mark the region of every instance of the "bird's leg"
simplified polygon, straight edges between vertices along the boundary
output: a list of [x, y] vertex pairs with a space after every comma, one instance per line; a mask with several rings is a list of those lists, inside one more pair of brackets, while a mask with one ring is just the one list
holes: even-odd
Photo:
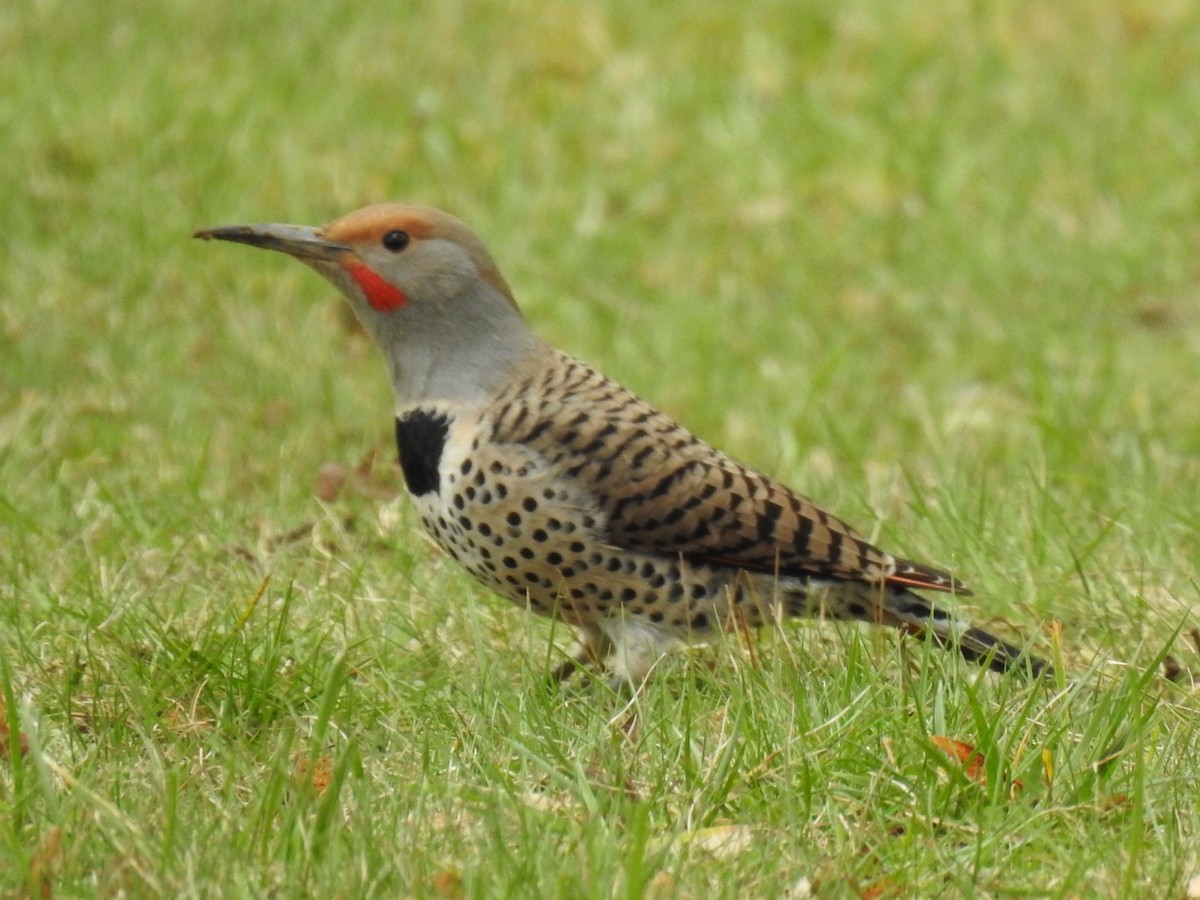
[[560, 683], [566, 682], [580, 669], [600, 670], [612, 652], [613, 646], [608, 636], [601, 631], [585, 631], [581, 630], [575, 644], [564, 661], [554, 669], [551, 676], [553, 681]]
[[616, 690], [631, 688], [635, 689], [644, 682], [652, 668], [670, 650], [682, 644], [679, 639], [650, 624], [617, 616], [604, 622], [605, 633], [611, 643], [609, 686]]

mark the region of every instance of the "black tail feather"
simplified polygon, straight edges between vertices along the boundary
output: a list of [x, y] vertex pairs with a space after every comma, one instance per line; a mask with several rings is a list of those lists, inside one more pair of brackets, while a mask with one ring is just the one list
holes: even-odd
[[955, 649], [966, 659], [986, 666], [992, 671], [1000, 673], [1015, 672], [1036, 678], [1052, 675], [1054, 670], [1049, 662], [980, 628], [966, 624], [921, 596], [904, 589], [894, 592], [885, 599], [885, 608], [890, 624], [915, 633], [928, 636], [942, 646]]

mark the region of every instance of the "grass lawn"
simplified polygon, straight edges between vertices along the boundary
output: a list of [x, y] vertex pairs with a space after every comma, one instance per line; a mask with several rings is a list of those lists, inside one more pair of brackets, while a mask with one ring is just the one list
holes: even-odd
[[[0, 13], [0, 896], [44, 897], [1183, 897], [1200, 869], [1200, 654], [1193, 615], [1200, 589], [1200, 7], [1184, 0], [746, 2], [741, 4], [347, 3], [68, 3], [16, 0]], [[398, 488], [388, 382], [372, 347], [346, 325], [331, 288], [294, 261], [189, 238], [197, 227], [258, 221], [318, 222], [387, 198], [421, 200], [456, 211], [484, 236], [538, 332], [643, 394], [718, 446], [805, 491], [896, 552], [955, 569], [976, 591], [959, 605], [975, 621], [1057, 660], [1066, 676], [1036, 684], [990, 675], [920, 642], [868, 629], [802, 622], [672, 658], [631, 702], [598, 685], [560, 692], [545, 680], [567, 636], [488, 595], [423, 539]]]

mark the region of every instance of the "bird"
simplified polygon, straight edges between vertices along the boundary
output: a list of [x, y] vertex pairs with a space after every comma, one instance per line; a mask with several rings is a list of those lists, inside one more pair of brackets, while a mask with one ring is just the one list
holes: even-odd
[[613, 687], [640, 685], [664, 655], [682, 646], [710, 642], [721, 634], [806, 617], [868, 622], [922, 635], [996, 672], [1016, 671], [1035, 677], [1050, 671], [1049, 663], [930, 602], [920, 591], [968, 597], [965, 584], [943, 569], [888, 554], [815, 502], [717, 449], [616, 382], [536, 336], [524, 317], [508, 284], [481, 238], [459, 218], [433, 207], [409, 203], [384, 203], [359, 209], [320, 227], [258, 223], [202, 229], [194, 235], [282, 252], [304, 263], [337, 287], [382, 353], [394, 389], [396, 451], [406, 487], [424, 528], [437, 545], [483, 585], [517, 605], [573, 626], [578, 641], [553, 674], [564, 679], [581, 667], [607, 675]]

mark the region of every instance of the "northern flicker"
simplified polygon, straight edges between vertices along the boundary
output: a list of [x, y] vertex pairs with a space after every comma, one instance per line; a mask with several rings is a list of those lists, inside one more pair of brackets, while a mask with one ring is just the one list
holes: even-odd
[[924, 634], [997, 671], [1045, 672], [1048, 664], [931, 603], [914, 590], [969, 594], [948, 572], [886, 554], [807, 498], [715, 449], [618, 384], [539, 339], [528, 327], [503, 276], [479, 237], [457, 218], [429, 206], [372, 205], [321, 227], [268, 224], [211, 228], [195, 234], [284, 252], [307, 264], [338, 287], [384, 355], [395, 393], [395, 432], [402, 474], [424, 527], [436, 543], [488, 588], [540, 615], [557, 617], [579, 631], [580, 654], [560, 667], [564, 675], [577, 663], [607, 664], [614, 682], [640, 682], [663, 653], [675, 646], [705, 641], [721, 631], [801, 616], [866, 621]]

